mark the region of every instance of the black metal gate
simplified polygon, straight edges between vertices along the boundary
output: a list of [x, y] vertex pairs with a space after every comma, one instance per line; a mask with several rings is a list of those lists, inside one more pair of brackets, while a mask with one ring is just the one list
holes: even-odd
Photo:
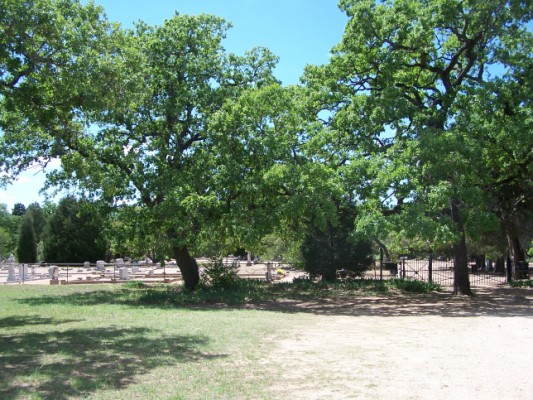
[[[444, 259], [433, 260], [430, 256], [425, 259], [410, 259], [402, 257], [398, 264], [398, 277], [402, 279], [421, 280], [419, 281], [432, 282], [444, 286], [454, 286], [453, 269], [453, 261]], [[507, 283], [507, 278], [505, 272], [487, 271], [477, 271], [473, 268], [469, 268], [469, 274], [470, 284], [472, 287], [489, 286], [495, 286]]]

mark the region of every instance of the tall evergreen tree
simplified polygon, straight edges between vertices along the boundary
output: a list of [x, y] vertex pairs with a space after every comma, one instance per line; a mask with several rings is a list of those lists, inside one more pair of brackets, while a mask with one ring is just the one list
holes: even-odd
[[44, 251], [47, 262], [55, 262], [59, 263], [72, 262], [80, 263], [87, 261], [94, 262], [105, 257], [106, 251], [106, 244], [102, 228], [103, 220], [94, 204], [84, 201], [79, 201], [72, 197], [66, 197], [60, 201], [57, 208], [54, 213], [49, 219], [46, 225], [43, 238], [44, 244]]
[[13, 214], [8, 211], [8, 207], [4, 204], [0, 204], [0, 256], [3, 257], [9, 257], [9, 255], [16, 253], [17, 241], [18, 234], [20, 227], [20, 219], [23, 217], [11, 215]]
[[370, 241], [358, 238], [353, 235], [355, 216], [354, 208], [345, 206], [338, 209], [338, 219], [334, 221], [328, 220], [324, 227], [309, 223], [301, 250], [304, 263], [304, 269], [312, 274], [321, 275], [323, 280], [332, 281], [336, 279], [336, 270], [344, 270], [358, 274], [367, 269], [372, 264], [372, 247]]
[[19, 233], [17, 251], [16, 253], [18, 262], [21, 263], [35, 263], [37, 260], [37, 243], [36, 243], [32, 217], [29, 215], [24, 215], [22, 218]]
[[26, 210], [26, 214], [29, 214], [33, 220], [33, 224], [35, 235], [36, 242], [38, 243], [41, 241], [41, 237], [46, 223], [46, 216], [44, 211], [42, 207], [36, 201], [28, 206]]

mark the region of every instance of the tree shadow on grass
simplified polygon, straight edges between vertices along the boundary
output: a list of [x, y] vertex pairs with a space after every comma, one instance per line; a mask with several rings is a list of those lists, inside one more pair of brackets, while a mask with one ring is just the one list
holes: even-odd
[[459, 318], [464, 317], [481, 317], [485, 316], [500, 317], [518, 317], [533, 318], [533, 292], [526, 289], [487, 288], [477, 290], [475, 297], [455, 296], [450, 293], [412, 294], [398, 294], [378, 296], [349, 296], [333, 298], [307, 299], [287, 299], [274, 302], [268, 302], [252, 306], [252, 308], [289, 313], [308, 313], [320, 315], [343, 316], [403, 317], [408, 316], [435, 316]]
[[[0, 320], [0, 329], [6, 329], [20, 327], [30, 325], [42, 325], [57, 324], [58, 322], [51, 318], [42, 317], [37, 315], [29, 315], [25, 316], [13, 316], [2, 318]], [[83, 320], [61, 320], [60, 323], [64, 323], [79, 322]]]
[[[203, 359], [220, 358], [228, 356], [224, 354], [211, 354], [201, 351], [208, 343], [208, 337], [200, 335], [182, 335], [153, 338], [154, 331], [144, 328], [126, 328], [108, 327], [108, 328], [57, 330], [44, 333], [5, 334], [0, 337], [0, 399], [15, 399], [37, 392], [41, 398], [52, 399], [66, 399], [75, 396], [84, 397], [100, 389], [121, 389], [135, 382], [136, 376], [144, 374], [158, 367], [198, 361]], [[64, 322], [47, 319], [53, 324]]]
[[489, 287], [476, 289], [476, 297], [455, 296], [448, 292], [424, 294], [400, 294], [396, 293], [370, 294], [346, 293], [340, 296], [326, 292], [305, 293], [294, 290], [276, 293], [269, 293], [267, 301], [260, 296], [247, 302], [245, 293], [234, 293], [231, 297], [236, 303], [226, 303], [224, 298], [207, 301], [180, 303], [169, 298], [170, 302], [154, 300], [149, 291], [144, 295], [136, 295], [135, 291], [124, 289], [112, 291], [100, 290], [89, 292], [55, 296], [45, 296], [23, 299], [18, 301], [31, 305], [65, 304], [80, 305], [115, 304], [160, 308], [185, 308], [195, 310], [207, 310], [229, 308], [249, 308], [288, 313], [308, 313], [320, 315], [370, 316], [391, 317], [433, 315], [447, 317], [466, 317], [487, 316], [510, 317], [521, 316], [533, 319], [533, 290], [525, 288]]
[[96, 290], [84, 292], [79, 292], [67, 294], [49, 295], [19, 299], [17, 301], [23, 304], [26, 304], [34, 306], [63, 304], [82, 306], [89, 306], [103, 304], [126, 304], [130, 303], [126, 297], [128, 293], [133, 291], [126, 289], [118, 289], [116, 290]]

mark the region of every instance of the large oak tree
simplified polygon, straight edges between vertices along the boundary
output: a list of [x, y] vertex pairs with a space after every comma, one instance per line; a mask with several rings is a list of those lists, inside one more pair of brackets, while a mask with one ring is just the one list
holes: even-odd
[[[193, 289], [199, 280], [198, 267], [192, 253], [199, 241], [213, 232], [235, 234], [233, 215], [240, 215], [236, 210], [255, 212], [254, 220], [274, 215], [257, 206], [262, 176], [271, 166], [282, 162], [286, 150], [276, 152], [285, 141], [276, 134], [291, 135], [276, 115], [286, 113], [282, 100], [288, 98], [271, 73], [277, 59], [266, 49], [255, 49], [242, 56], [227, 54], [221, 44], [230, 25], [218, 17], [205, 15], [191, 16], [176, 15], [155, 28], [139, 22], [134, 30], [126, 31], [108, 22], [99, 8], [74, 1], [25, 1], [23, 6], [18, 2], [3, 0], [1, 4], [5, 41], [2, 45], [0, 77], [2, 148], [1, 167], [12, 176], [36, 162], [45, 165], [54, 158], [61, 159], [61, 168], [48, 173], [50, 186], [74, 188], [85, 196], [102, 198], [113, 204], [136, 205], [147, 229], [164, 233], [188, 288]], [[234, 109], [240, 104], [253, 110], [255, 100], [274, 108], [263, 107], [258, 112], [244, 115], [242, 123]], [[235, 114], [236, 118], [224, 118], [227, 113]], [[238, 153], [231, 153], [234, 148], [243, 149]]]
[[[480, 107], [469, 106], [469, 101], [481, 102], [483, 92], [493, 99], [503, 87], [510, 92], [517, 81], [516, 74], [531, 78], [531, 33], [526, 26], [533, 16], [530, 1], [388, 0], [340, 0], [340, 6], [350, 18], [341, 42], [334, 48], [330, 63], [326, 66], [308, 68], [305, 79], [315, 94], [314, 103], [326, 128], [323, 132], [330, 144], [325, 153], [333, 154], [350, 193], [364, 203], [358, 229], [379, 239], [394, 230], [423, 239], [431, 249], [436, 243], [449, 244], [453, 249], [455, 266], [454, 271], [456, 292], [471, 294], [468, 276], [466, 240], [467, 228], [485, 228], [491, 219], [489, 207], [492, 188], [505, 197], [504, 183], [520, 186], [520, 178], [531, 172], [531, 109], [527, 94], [507, 104], [518, 117], [507, 122], [515, 127], [505, 128]], [[508, 158], [497, 168], [489, 168], [491, 153], [487, 153], [485, 144], [496, 141], [491, 150]], [[493, 101], [493, 107], [505, 112], [506, 102]], [[510, 196], [523, 201], [524, 191]], [[503, 69], [509, 77], [500, 81]], [[501, 148], [504, 139], [512, 143]]]

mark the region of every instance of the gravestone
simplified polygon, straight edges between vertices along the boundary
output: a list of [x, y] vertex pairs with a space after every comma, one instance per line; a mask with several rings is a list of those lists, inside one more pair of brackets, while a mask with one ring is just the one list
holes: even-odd
[[17, 279], [15, 272], [15, 265], [13, 264], [8, 264], [8, 274], [7, 281], [9, 282], [16, 281]]
[[122, 267], [120, 268], [119, 269], [119, 279], [122, 280], [127, 280], [129, 279], [128, 274], [128, 269], [126, 267]]
[[105, 261], [100, 260], [96, 262], [96, 270], [99, 271], [104, 271], [105, 269]]
[[58, 266], [51, 266], [48, 268], [49, 272], [49, 276], [51, 280], [58, 280], [59, 278], [59, 270]]
[[86, 270], [90, 270], [90, 263], [91, 262], [87, 261], [83, 263], [84, 267]]
[[136, 259], [134, 262], [133, 260], [132, 267], [132, 271], [133, 273], [138, 272], [139, 272], [140, 269], [139, 264], [139, 263]]
[[14, 258], [11, 254], [7, 261], [8, 275], [7, 281], [13, 281], [17, 280], [15, 272]]

